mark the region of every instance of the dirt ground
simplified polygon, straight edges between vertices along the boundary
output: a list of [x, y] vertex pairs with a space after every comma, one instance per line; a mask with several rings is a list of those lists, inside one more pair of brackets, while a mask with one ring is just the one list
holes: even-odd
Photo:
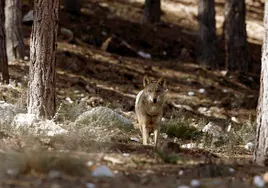
[[[247, 125], [253, 126], [258, 97], [262, 36], [263, 3], [256, 0], [247, 1], [247, 21], [249, 58], [253, 68], [245, 75], [240, 75], [233, 73], [226, 74], [222, 70], [212, 71], [203, 69], [196, 64], [195, 45], [196, 47], [197, 9], [196, 1], [190, 0], [162, 0], [162, 22], [155, 25], [141, 25], [143, 6], [143, 0], [85, 0], [79, 16], [66, 13], [62, 5], [60, 13], [60, 30], [58, 38], [57, 67], [57, 105], [78, 104], [85, 100], [88, 106], [97, 106], [102, 105], [114, 108], [119, 108], [126, 112], [130, 112], [134, 110], [135, 95], [142, 89], [142, 80], [145, 74], [155, 79], [164, 76], [167, 80], [169, 92], [164, 115], [165, 119], [177, 118], [181, 116], [195, 123], [212, 121], [219, 123], [224, 127], [230, 124], [239, 127]], [[189, 185], [194, 178], [201, 181], [203, 187], [252, 187], [252, 178], [256, 175], [262, 175], [267, 169], [252, 164], [252, 152], [246, 150], [240, 145], [234, 145], [231, 152], [207, 149], [182, 149], [176, 145], [167, 147], [169, 152], [175, 153], [179, 160], [174, 164], [154, 152], [152, 146], [145, 147], [138, 143], [132, 142], [94, 143], [72, 138], [68, 139], [64, 142], [49, 138], [48, 144], [43, 138], [9, 137], [1, 136], [1, 144], [8, 144], [13, 151], [11, 155], [4, 147], [0, 150], [0, 156], [12, 156], [15, 152], [17, 157], [11, 159], [18, 160], [22, 170], [18, 173], [5, 174], [0, 180], [0, 187], [90, 187], [90, 182], [97, 187], [177, 187], [181, 185]], [[10, 63], [10, 75], [15, 87], [1, 86], [0, 99], [26, 107], [26, 94], [28, 67], [28, 58], [23, 61]], [[66, 153], [70, 161], [82, 160], [83, 164], [89, 161], [93, 161], [94, 165], [84, 169], [86, 165], [76, 164], [70, 165], [70, 169], [66, 169], [68, 162], [58, 166], [65, 172], [56, 177], [49, 175], [49, 170], [38, 170], [35, 164], [26, 160], [25, 155], [35, 158], [40, 158], [32, 149], [36, 147], [42, 148], [42, 152], [57, 156]], [[219, 48], [220, 64], [224, 68], [224, 42], [221, 37], [224, 5], [224, 1], [216, 0], [217, 18], [217, 32], [219, 36]], [[100, 164], [108, 166], [115, 174], [115, 178], [96, 178], [89, 175]], [[31, 29], [31, 23], [25, 23], [23, 27], [25, 42], [27, 46], [27, 58], [29, 56], [29, 41]], [[146, 59], [137, 54], [142, 51], [151, 55], [151, 59]], [[70, 39], [65, 33], [64, 29], [72, 30], [74, 37]], [[25, 15], [31, 8], [29, 4], [23, 4], [23, 11]], [[118, 164], [107, 160], [107, 156], [122, 161]], [[133, 136], [138, 136], [138, 132], [134, 132]], [[185, 143], [192, 142], [188, 139]]]

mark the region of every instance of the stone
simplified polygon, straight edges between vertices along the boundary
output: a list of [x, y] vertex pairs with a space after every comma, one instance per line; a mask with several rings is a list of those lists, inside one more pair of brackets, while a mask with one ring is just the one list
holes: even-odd
[[207, 125], [206, 124], [202, 130], [202, 132], [204, 132], [210, 134], [215, 137], [219, 137], [221, 136], [223, 132], [222, 128], [218, 125], [212, 122], [209, 122]]
[[244, 148], [247, 150], [252, 151], [254, 150], [254, 143], [250, 142], [248, 142], [245, 146]]
[[199, 180], [194, 179], [190, 181], [192, 182], [190, 183], [192, 187], [200, 187], [201, 184]]
[[133, 127], [133, 125], [130, 120], [121, 115], [106, 107], [99, 106], [85, 112], [79, 116], [78, 117], [75, 121], [75, 123], [76, 127], [80, 128], [89, 127], [100, 127], [109, 129], [110, 128], [118, 128], [126, 131], [130, 131]]
[[113, 172], [107, 167], [103, 165], [102, 165], [98, 167], [92, 172], [92, 176], [95, 177], [113, 177], [115, 176]]
[[253, 179], [253, 184], [257, 187], [264, 187], [265, 183], [261, 176], [255, 176]]

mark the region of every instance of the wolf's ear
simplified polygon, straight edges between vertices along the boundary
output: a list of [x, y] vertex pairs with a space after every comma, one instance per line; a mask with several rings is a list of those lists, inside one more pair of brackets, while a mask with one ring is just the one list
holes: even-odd
[[158, 85], [159, 85], [163, 87], [166, 87], [166, 79], [163, 77], [162, 77], [157, 81]]
[[151, 83], [151, 79], [147, 76], [144, 76], [143, 81], [143, 86], [145, 87]]

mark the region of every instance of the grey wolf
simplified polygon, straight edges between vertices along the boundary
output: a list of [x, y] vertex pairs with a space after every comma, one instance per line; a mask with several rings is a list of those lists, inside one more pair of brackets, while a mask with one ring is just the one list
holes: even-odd
[[144, 88], [137, 94], [135, 104], [135, 110], [138, 122], [139, 128], [142, 134], [143, 145], [148, 145], [149, 134], [153, 132], [154, 134], [154, 140], [155, 148], [157, 148], [159, 134], [160, 128], [160, 122], [162, 118], [163, 114], [163, 109], [167, 92], [168, 90], [166, 87], [166, 79], [162, 77], [158, 80], [157, 81], [153, 81], [149, 78], [146, 75], [143, 80], [143, 84]]

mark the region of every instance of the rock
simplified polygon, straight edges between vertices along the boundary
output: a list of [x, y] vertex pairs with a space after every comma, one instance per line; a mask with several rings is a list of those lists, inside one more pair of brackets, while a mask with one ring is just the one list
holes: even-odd
[[196, 94], [192, 91], [189, 91], [188, 94], [188, 96], [194, 96]]
[[74, 102], [70, 97], [66, 97], [66, 99], [65, 99], [68, 103], [73, 104]]
[[[99, 105], [102, 105], [104, 102], [103, 98], [97, 96], [94, 96], [90, 97], [87, 101], [87, 102], [90, 106], [95, 107]], [[95, 92], [89, 90], [92, 90], [92, 86], [91, 89], [89, 89], [87, 90], [91, 92], [89, 93], [93, 93]]]
[[10, 168], [6, 170], [6, 174], [10, 176], [15, 176], [19, 175], [19, 170], [17, 169]]
[[28, 56], [24, 56], [24, 60], [27, 61], [29, 60], [29, 57]]
[[107, 167], [102, 165], [102, 166], [97, 167], [92, 173], [92, 176], [95, 177], [113, 177], [115, 176], [113, 172]]
[[67, 133], [67, 130], [64, 129], [51, 120], [38, 120], [34, 114], [24, 114], [20, 113], [15, 116], [13, 121], [11, 125], [14, 130], [15, 131], [22, 132], [26, 132], [26, 133], [38, 136], [40, 135], [47, 136], [53, 136], [55, 135]]
[[181, 185], [176, 188], [190, 188], [190, 186], [185, 185]]
[[129, 157], [131, 155], [128, 153], [123, 153], [122, 155], [125, 157]]
[[187, 143], [189, 144], [185, 144], [181, 145], [181, 148], [191, 149], [196, 148], [203, 148], [204, 147], [202, 143], [199, 144], [195, 143]]
[[253, 184], [258, 187], [264, 187], [265, 183], [262, 178], [261, 176], [255, 176], [253, 179]]
[[61, 173], [59, 171], [55, 170], [51, 170], [48, 174], [48, 176], [50, 179], [54, 179], [59, 178], [61, 177]]
[[87, 184], [86, 182], [86, 188], [96, 188], [96, 185], [92, 183], [88, 182]]
[[168, 137], [169, 136], [165, 133], [160, 133], [160, 135], [162, 138], [167, 139]]
[[25, 22], [32, 22], [34, 18], [33, 14], [33, 10], [30, 10], [25, 16], [24, 14], [22, 21]]
[[135, 142], [139, 142], [140, 141], [139, 138], [135, 137], [131, 137], [130, 140]]
[[221, 76], [225, 76], [229, 73], [228, 72], [227, 70], [223, 70], [219, 72], [223, 75]]
[[198, 91], [199, 93], [203, 94], [207, 91], [203, 88], [200, 88]]
[[229, 92], [228, 89], [223, 89], [222, 92], [224, 93], [228, 93]]
[[193, 108], [190, 106], [189, 105], [177, 104], [173, 102], [174, 103], [172, 103], [174, 107], [181, 109], [184, 109], [188, 111], [194, 112]]
[[205, 107], [199, 107], [198, 110], [199, 113], [204, 115], [206, 116], [218, 118], [225, 119], [227, 119], [226, 112], [227, 111], [223, 108], [219, 108], [215, 106], [213, 106], [209, 108]]
[[99, 142], [108, 142], [112, 140], [112, 139], [116, 139], [121, 134], [122, 136], [122, 130], [127, 132], [131, 130], [133, 128], [133, 124], [128, 119], [108, 108], [104, 107], [95, 107], [90, 110], [83, 113], [83, 114], [79, 115], [77, 119], [73, 122], [71, 127], [75, 130], [77, 130], [77, 134], [80, 134], [85, 135], [90, 139]]
[[184, 173], [183, 169], [182, 171], [181, 169], [178, 173], [179, 176], [182, 176]]
[[216, 118], [226, 119], [229, 117], [225, 114], [227, 114], [226, 110], [224, 108], [220, 108], [213, 106], [211, 108], [210, 106], [209, 112], [211, 112], [212, 116]]
[[93, 166], [94, 162], [92, 161], [88, 161], [86, 164], [86, 166], [90, 167]]
[[0, 124], [10, 124], [13, 120], [16, 114], [16, 110], [14, 105], [7, 103], [3, 102], [1, 103], [0, 104]]
[[107, 36], [107, 32], [105, 31], [101, 31], [101, 33], [103, 36]]
[[250, 142], [249, 142], [245, 145], [244, 149], [245, 148], [246, 150], [253, 151], [254, 147], [254, 143]]
[[232, 125], [230, 124], [227, 126], [227, 130], [225, 131], [230, 132], [232, 128]]
[[154, 174], [154, 171], [150, 169], [147, 169], [146, 172], [148, 174]]
[[208, 110], [208, 108], [206, 107], [200, 107], [196, 110], [201, 114], [206, 115]]
[[240, 124], [242, 122], [236, 117], [231, 117], [231, 120], [235, 123]]
[[109, 156], [104, 156], [103, 160], [108, 161], [114, 164], [123, 164], [124, 162], [117, 158], [116, 158]]
[[202, 132], [203, 132], [213, 135], [215, 137], [219, 137], [221, 136], [223, 132], [222, 127], [221, 127], [218, 125], [212, 122], [209, 122], [207, 125], [206, 124], [202, 130]]
[[229, 168], [229, 172], [232, 173], [236, 172], [235, 171], [235, 169], [231, 168]]
[[191, 180], [191, 183], [190, 183], [192, 187], [200, 187], [201, 184], [199, 180], [196, 180], [195, 179]]
[[109, 7], [109, 4], [104, 2], [102, 3], [100, 3], [99, 6], [104, 7]]
[[115, 128], [119, 128], [124, 130], [129, 131], [133, 128], [133, 125], [130, 120], [129, 120], [121, 115], [106, 107], [103, 107], [99, 106], [101, 107], [96, 107], [89, 111], [87, 111], [82, 114], [75, 120], [75, 124], [77, 128], [92, 127], [100, 127], [104, 129], [107, 128], [107, 129], [111, 128], [111, 129]]
[[146, 59], [151, 59], [151, 57], [152, 59], [151, 54], [146, 53], [142, 51], [139, 51], [137, 54], [141, 57], [145, 58]]

